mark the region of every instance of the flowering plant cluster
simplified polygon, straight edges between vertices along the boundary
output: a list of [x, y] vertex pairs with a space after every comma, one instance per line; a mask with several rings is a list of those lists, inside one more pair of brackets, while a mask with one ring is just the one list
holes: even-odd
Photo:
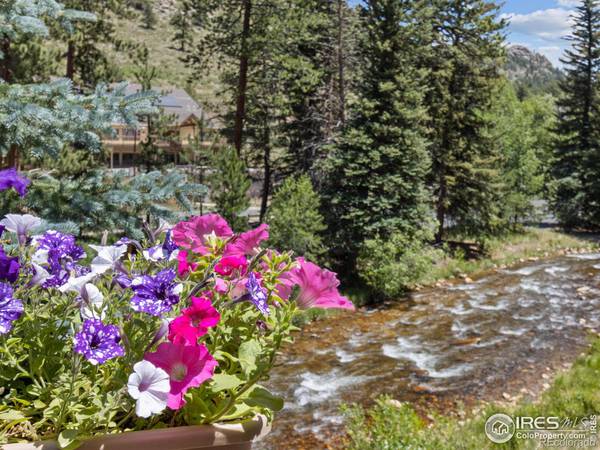
[[171, 227], [167, 223], [149, 232], [146, 243], [123, 238], [111, 245], [81, 245], [74, 237], [54, 230], [41, 231], [42, 221], [35, 216], [8, 214], [1, 222], [0, 277], [0, 443], [57, 439], [62, 447], [76, 447], [78, 443], [95, 435], [168, 426], [247, 420], [259, 412], [271, 417], [284, 403], [259, 384], [267, 376], [283, 343], [291, 342], [292, 318], [297, 308], [354, 308], [349, 300], [339, 294], [336, 275], [292, 254], [261, 248], [269, 233], [266, 225], [235, 235], [225, 220], [216, 214], [195, 217]]

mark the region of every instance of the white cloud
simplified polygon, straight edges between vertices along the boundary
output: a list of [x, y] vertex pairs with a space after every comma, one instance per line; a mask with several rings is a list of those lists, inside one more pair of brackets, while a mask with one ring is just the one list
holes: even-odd
[[557, 2], [559, 6], [571, 7], [575, 7], [580, 5], [581, 4], [581, 0], [558, 0]]
[[[552, 9], [540, 10], [525, 14], [503, 14], [502, 17], [510, 21], [509, 28], [511, 32], [535, 37], [549, 41], [555, 41], [569, 34], [572, 22], [570, 11], [562, 8], [550, 8]], [[570, 1], [568, 0], [559, 0], [562, 1]]]

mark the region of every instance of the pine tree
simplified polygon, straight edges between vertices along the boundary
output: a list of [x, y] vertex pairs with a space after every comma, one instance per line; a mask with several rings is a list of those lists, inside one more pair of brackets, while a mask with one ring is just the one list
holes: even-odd
[[267, 221], [270, 227], [269, 231], [270, 235], [269, 244], [277, 249], [286, 249], [294, 251], [296, 255], [305, 257], [313, 261], [317, 260], [326, 252], [321, 237], [321, 233], [325, 230], [324, 219], [320, 212], [320, 198], [313, 188], [310, 178], [304, 174], [298, 178], [292, 177], [286, 179], [276, 192], [268, 211]]
[[154, 29], [157, 23], [157, 18], [155, 13], [153, 4], [152, 0], [144, 0], [142, 4], [142, 22], [143, 26], [147, 29]]
[[74, 92], [70, 82], [62, 80], [47, 84], [21, 84], [13, 82], [10, 63], [14, 42], [18, 42], [26, 37], [45, 38], [51, 34], [48, 23], [59, 22], [71, 29], [74, 21], [94, 19], [92, 14], [65, 9], [64, 5], [53, 0], [24, 1], [0, 3], [0, 41], [3, 45], [0, 57], [0, 153], [5, 157], [4, 165], [17, 166], [19, 157], [55, 155], [67, 144], [72, 143], [78, 147], [96, 151], [100, 149], [100, 133], [109, 132], [112, 121], [120, 120], [124, 123], [136, 123], [136, 115], [149, 109], [152, 96], [144, 95], [124, 96], [124, 86], [118, 86], [110, 93], [106, 86], [99, 85], [91, 95], [82, 95]]
[[373, 0], [365, 2], [361, 12], [366, 34], [359, 49], [363, 71], [358, 103], [352, 119], [328, 161], [326, 201], [323, 206], [338, 252], [350, 257], [355, 256], [364, 239], [378, 235], [384, 238], [398, 232], [410, 237], [427, 224], [429, 216], [429, 196], [425, 183], [430, 165], [424, 135], [427, 116], [423, 103], [426, 71], [416, 67], [416, 62], [426, 50], [430, 30], [420, 16], [427, 9], [424, 3], [415, 4], [406, 0]]
[[[286, 164], [290, 171], [307, 171], [312, 168], [323, 145], [326, 126], [325, 114], [331, 95], [326, 95], [331, 69], [324, 69], [330, 53], [331, 39], [323, 33], [331, 33], [330, 26], [331, 20], [324, 5], [334, 2], [317, 0], [270, 0], [257, 3], [249, 1], [194, 2], [194, 16], [198, 18], [205, 33], [188, 53], [190, 63], [197, 69], [205, 70], [213, 66], [216, 54], [221, 67], [223, 91], [219, 95], [221, 104], [225, 105], [226, 115], [227, 135], [239, 153], [250, 165], [263, 168], [263, 188], [261, 204], [261, 221], [265, 217], [274, 176]], [[285, 161], [273, 155], [285, 155]]]
[[558, 120], [557, 133], [558, 137], [552, 174], [555, 179], [553, 192], [552, 205], [559, 220], [567, 227], [582, 226], [600, 227], [600, 106], [598, 94], [598, 74], [600, 67], [600, 12], [598, 2], [594, 0], [584, 0], [576, 9], [572, 34], [569, 38], [573, 44], [562, 61], [565, 66], [566, 77], [561, 83], [562, 95], [558, 103]]
[[[288, 173], [308, 173], [315, 182], [319, 182], [322, 174], [321, 165], [327, 154], [327, 147], [346, 122], [347, 93], [349, 82], [354, 72], [352, 61], [354, 56], [358, 30], [356, 13], [348, 7], [346, 0], [297, 0], [295, 7], [279, 20], [285, 24], [284, 28], [291, 31], [287, 40], [280, 50], [284, 61], [282, 77], [285, 81], [285, 98], [287, 106], [287, 117], [281, 131], [287, 138], [284, 170]], [[298, 14], [299, 9], [305, 12]]]
[[175, 33], [172, 40], [177, 44], [177, 49], [182, 52], [193, 45], [193, 32], [192, 28], [193, 24], [192, 7], [190, 0], [180, 0], [178, 3], [177, 8], [170, 22], [175, 28]]
[[501, 31], [505, 25], [504, 21], [497, 19], [499, 7], [493, 2], [485, 0], [437, 0], [430, 20], [434, 22], [436, 30], [433, 41], [431, 58], [424, 58], [426, 66], [431, 68], [427, 100], [431, 143], [430, 150], [432, 161], [432, 184], [434, 188], [438, 226], [436, 238], [438, 242], [443, 239], [446, 225], [449, 218], [455, 230], [469, 234], [481, 235], [495, 231], [498, 224], [500, 183], [501, 179], [499, 175], [500, 153], [498, 146], [486, 136], [486, 113], [494, 96], [503, 54], [503, 38]]
[[94, 20], [81, 21], [76, 24], [72, 30], [64, 30], [59, 27], [57, 29], [60, 40], [66, 41], [66, 50], [64, 55], [65, 67], [64, 76], [74, 81], [80, 86], [90, 88], [101, 82], [111, 82], [120, 79], [120, 70], [107, 50], [109, 46], [114, 50], [118, 50], [126, 46], [124, 42], [117, 38], [114, 16], [124, 14], [127, 9], [127, 2], [123, 0], [65, 0], [65, 7], [73, 9], [82, 9], [94, 15]]
[[210, 197], [215, 203], [217, 212], [226, 219], [235, 231], [242, 231], [246, 229], [248, 224], [247, 217], [241, 215], [249, 208], [250, 204], [248, 192], [251, 185], [251, 181], [247, 173], [247, 169], [244, 163], [238, 156], [234, 148], [217, 149], [213, 159], [213, 172], [210, 178]]

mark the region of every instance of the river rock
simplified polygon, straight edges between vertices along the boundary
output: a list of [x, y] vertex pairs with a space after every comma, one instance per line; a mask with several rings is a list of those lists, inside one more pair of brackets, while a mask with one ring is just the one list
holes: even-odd
[[427, 387], [417, 385], [413, 387], [413, 391], [416, 392], [420, 393], [424, 392], [428, 392], [428, 388], [425, 388]]
[[583, 286], [576, 289], [577, 296], [584, 297], [592, 290], [590, 287], [586, 286]]
[[470, 345], [479, 343], [481, 341], [481, 337], [477, 336], [473, 337], [460, 339], [454, 341], [453, 344], [458, 346], [465, 345]]
[[389, 399], [385, 402], [390, 406], [398, 408], [402, 408], [403, 407], [403, 403], [401, 401], [394, 399]]

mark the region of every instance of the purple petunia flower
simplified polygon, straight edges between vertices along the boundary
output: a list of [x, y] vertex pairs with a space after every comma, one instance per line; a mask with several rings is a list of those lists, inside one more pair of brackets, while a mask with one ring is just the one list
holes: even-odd
[[51, 229], [36, 239], [38, 249], [34, 255], [34, 262], [41, 264], [46, 264], [50, 277], [46, 279], [43, 285], [44, 288], [62, 286], [68, 279], [72, 271], [77, 276], [84, 275], [88, 271], [75, 263], [85, 256], [85, 252], [80, 246], [76, 245], [74, 236], [61, 233]]
[[22, 197], [25, 196], [28, 185], [31, 183], [30, 180], [18, 174], [15, 168], [8, 168], [10, 169], [0, 170], [0, 191], [3, 191], [12, 188]]
[[116, 246], [127, 245], [131, 243], [132, 241], [131, 239], [125, 236], [126, 237], [122, 237], [112, 245]]
[[10, 257], [5, 253], [3, 248], [0, 246], [0, 279], [12, 283], [16, 282], [19, 276], [20, 266], [18, 257]]
[[166, 269], [153, 276], [149, 275], [145, 275], [134, 278], [131, 284], [134, 294], [131, 300], [131, 306], [135, 311], [142, 312], [159, 317], [163, 314], [169, 312], [180, 300], [179, 295], [182, 289], [182, 285], [175, 283], [176, 272], [171, 269]]
[[157, 262], [167, 260], [171, 260], [176, 259], [179, 252], [179, 248], [173, 241], [171, 235], [171, 231], [167, 231], [164, 242], [161, 245], [160, 243], [154, 246], [147, 249], [143, 250], [143, 255], [145, 259], [150, 261]]
[[10, 284], [4, 283], [0, 283], [0, 335], [8, 333], [12, 328], [14, 322], [20, 318], [24, 310], [23, 305], [21, 301], [13, 298], [13, 290]]
[[260, 284], [256, 276], [253, 272], [248, 275], [248, 280], [246, 286], [250, 299], [260, 312], [267, 316], [269, 315], [269, 307], [267, 301], [267, 295], [265, 290]]
[[119, 343], [121, 339], [119, 331], [116, 325], [106, 325], [97, 319], [89, 319], [84, 321], [81, 331], [76, 334], [74, 338], [74, 351], [84, 356], [91, 364], [95, 365], [102, 364], [108, 360], [125, 354], [124, 350]]
[[172, 234], [171, 230], [170, 230], [166, 232], [165, 239], [162, 245], [162, 247], [163, 251], [167, 258], [169, 258], [171, 254], [179, 248], [175, 243], [172, 238]]
[[118, 273], [113, 276], [113, 282], [123, 289], [126, 289], [131, 287], [132, 281], [128, 275], [124, 273]]

